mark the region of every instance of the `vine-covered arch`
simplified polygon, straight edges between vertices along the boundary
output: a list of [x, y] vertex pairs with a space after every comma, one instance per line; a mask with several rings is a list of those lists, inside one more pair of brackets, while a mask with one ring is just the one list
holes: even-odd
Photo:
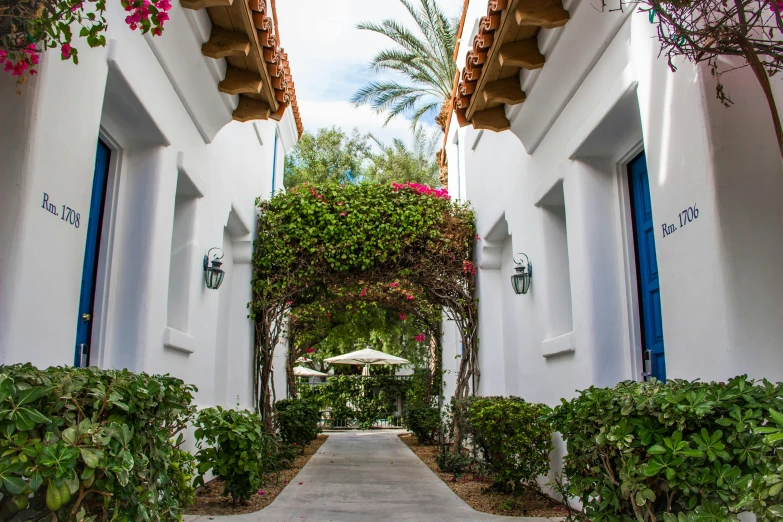
[[471, 378], [478, 380], [478, 310], [474, 296], [476, 271], [473, 262], [476, 235], [474, 214], [468, 205], [452, 201], [445, 190], [410, 184], [301, 185], [265, 201], [258, 201], [258, 234], [253, 257], [253, 300], [248, 304], [257, 329], [254, 358], [256, 405], [267, 426], [271, 428], [272, 410], [270, 381], [273, 351], [280, 340], [290, 313], [316, 303], [370, 300], [401, 309], [407, 307], [425, 316], [427, 307], [444, 312], [458, 327], [464, 347], [457, 378], [455, 397], [464, 398], [469, 394]]

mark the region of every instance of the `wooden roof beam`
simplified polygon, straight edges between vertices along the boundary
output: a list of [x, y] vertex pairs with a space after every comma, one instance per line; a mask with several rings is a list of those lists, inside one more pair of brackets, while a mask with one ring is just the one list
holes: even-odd
[[225, 78], [218, 85], [219, 90], [224, 93], [234, 95], [245, 93], [260, 93], [262, 86], [262, 79], [260, 75], [251, 71], [237, 68], [232, 66], [228, 66], [226, 72]]
[[536, 37], [512, 42], [501, 46], [499, 53], [499, 59], [501, 67], [518, 67], [530, 70], [539, 69], [543, 67], [545, 63], [545, 58], [539, 51]]
[[487, 83], [483, 91], [484, 98], [487, 103], [494, 102], [498, 102], [510, 105], [515, 105], [524, 102], [526, 97], [520, 86], [520, 81], [517, 74], [511, 77]]
[[225, 30], [213, 25], [209, 40], [202, 45], [202, 54], [208, 57], [217, 59], [235, 56], [247, 56], [250, 49], [250, 42], [247, 34]]
[[563, 8], [561, 0], [520, 0], [515, 12], [515, 16], [516, 20], [519, 25], [527, 25], [538, 26], [549, 29], [565, 26], [569, 19], [569, 13]]
[[233, 0], [179, 0], [183, 8], [194, 10], [199, 10], [211, 7], [227, 7], [233, 5]]
[[473, 115], [472, 122], [475, 129], [485, 129], [497, 132], [510, 129], [510, 123], [505, 114], [504, 106], [499, 106], [477, 112]]
[[251, 98], [244, 96], [240, 96], [238, 106], [233, 112], [233, 119], [237, 121], [244, 122], [255, 120], [265, 120], [269, 118], [271, 111], [269, 104], [261, 100]]

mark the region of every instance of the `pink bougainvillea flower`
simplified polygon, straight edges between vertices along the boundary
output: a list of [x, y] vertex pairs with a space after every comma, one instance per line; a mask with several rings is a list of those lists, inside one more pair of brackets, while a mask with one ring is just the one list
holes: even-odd
[[[37, 54], [31, 54], [30, 57], [30, 61], [32, 65], [38, 65], [40, 56]], [[33, 73], [32, 69], [31, 72], [32, 73]]]
[[409, 294], [409, 295], [406, 296], [406, 299], [410, 301], [411, 301], [415, 300], [415, 296]]
[[9, 72], [13, 70], [13, 65], [11, 61], [9, 60], [8, 60], [5, 62], [4, 69], [5, 72]]
[[293, 300], [288, 300], [287, 302], [286, 300], [286, 305], [289, 306], [292, 304], [293, 304]]
[[367, 294], [367, 289], [365, 286], [365, 289], [364, 287], [359, 295], [361, 297], [365, 297]]
[[157, 20], [163, 25], [164, 22], [168, 20], [169, 20], [169, 16], [167, 13], [163, 12], [159, 12], [157, 16]]
[[315, 352], [315, 348], [311, 348], [313, 347], [309, 348], [308, 348], [305, 350], [307, 354], [311, 354]]
[[463, 270], [466, 274], [475, 275], [476, 275], [477, 271], [476, 268], [472, 262], [468, 260], [464, 260], [463, 263]]
[[476, 240], [480, 240], [480, 238], [478, 234], [476, 234], [475, 238]]
[[71, 12], [75, 12], [82, 8], [83, 2], [80, 2], [75, 4], [70, 8]]
[[340, 215], [341, 217], [345, 217], [347, 214], [348, 213], [344, 211], [340, 213]]
[[298, 485], [303, 485], [303, 482], [298, 482]]
[[399, 314], [399, 318], [401, 321], [405, 321], [406, 319], [406, 315], [404, 313], [400, 312]]
[[33, 69], [32, 69], [29, 71], [31, 76], [35, 75], [37, 74], [37, 70]]
[[29, 65], [26, 60], [19, 60], [13, 67], [12, 76], [22, 76], [27, 69], [28, 69]]
[[62, 59], [65, 60], [70, 58], [72, 50], [70, 44], [66, 43], [64, 43], [61, 48], [61, 51]]
[[391, 288], [395, 288], [399, 287], [399, 283], [395, 282], [393, 282], [390, 284]]
[[3, 50], [0, 49], [0, 62], [1, 62], [7, 58], [7, 52]]
[[265, 495], [265, 492], [261, 490], [258, 490], [258, 495]]
[[425, 338], [425, 334], [423, 332], [414, 337], [417, 342], [424, 342]]

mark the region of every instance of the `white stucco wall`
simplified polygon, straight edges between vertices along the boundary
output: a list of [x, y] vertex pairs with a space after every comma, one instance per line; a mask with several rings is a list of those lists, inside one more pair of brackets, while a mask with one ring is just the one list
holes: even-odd
[[[56, 52], [45, 53], [38, 75], [24, 85], [22, 97], [15, 94], [14, 80], [6, 74], [0, 77], [0, 158], [0, 195], [4, 213], [0, 231], [0, 364], [27, 361], [41, 367], [73, 364], [78, 307], [97, 140], [101, 138], [113, 149], [100, 251], [92, 341], [91, 365], [172, 374], [198, 386], [197, 404], [252, 405], [251, 366], [253, 333], [245, 304], [250, 300], [250, 261], [255, 225], [255, 197], [271, 195], [275, 134], [279, 133], [276, 184], [282, 185], [283, 154], [296, 142], [296, 129], [290, 113], [282, 121], [232, 122], [231, 112], [237, 100], [216, 90], [225, 64], [202, 56], [200, 46], [209, 33], [209, 22], [204, 12], [187, 12], [176, 3], [162, 38], [143, 37], [127, 28], [120, 4], [108, 3], [108, 47], [95, 49], [79, 44], [80, 65], [60, 61]], [[192, 235], [181, 262], [170, 264], [177, 181], [185, 178], [193, 194]], [[226, 280], [218, 291], [205, 288], [201, 260], [210, 247], [224, 247]], [[177, 304], [185, 319], [172, 328], [168, 320], [170, 275], [179, 275], [187, 288]], [[44, 191], [58, 208], [65, 204], [81, 214], [82, 227], [75, 228], [41, 208]]]
[[[647, 157], [661, 290], [667, 378], [724, 379], [745, 372], [756, 378], [783, 379], [780, 312], [783, 308], [783, 274], [775, 266], [783, 248], [780, 206], [783, 173], [765, 101], [750, 71], [737, 71], [723, 78], [736, 105], [727, 110], [714, 99], [714, 81], [706, 70], [682, 62], [674, 74], [659, 55], [654, 29], [645, 15], [597, 12], [587, 1], [566, 3], [572, 18], [564, 28], [540, 33], [539, 42], [548, 62], [541, 71], [520, 75], [528, 99], [517, 107], [506, 107], [512, 130], [499, 133], [458, 127], [453, 118], [448, 139], [450, 193], [457, 192], [455, 133], [459, 134], [461, 189], [477, 211], [479, 273], [481, 395], [512, 394], [553, 405], [590, 385], [611, 386], [624, 379], [641, 379], [641, 355], [633, 239], [625, 164], [644, 149]], [[534, 267], [531, 291], [527, 295], [515, 296], [509, 280], [513, 271], [512, 254], [526, 252]], [[664, 238], [661, 224], [678, 223], [678, 213], [695, 203], [700, 211], [698, 219]], [[473, 25], [474, 5], [486, 2], [471, 1], [465, 34]]]

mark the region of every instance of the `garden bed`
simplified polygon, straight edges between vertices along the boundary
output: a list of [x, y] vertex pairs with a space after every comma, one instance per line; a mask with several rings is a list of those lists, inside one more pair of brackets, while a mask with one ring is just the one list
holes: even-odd
[[240, 502], [236, 508], [232, 507], [231, 497], [223, 494], [223, 482], [217, 479], [208, 482], [205, 487], [199, 490], [195, 496], [194, 504], [187, 509], [187, 515], [230, 515], [257, 512], [270, 504], [276, 497], [295, 477], [302, 468], [324, 443], [329, 435], [321, 435], [305, 447], [303, 454], [297, 457], [289, 469], [282, 470], [276, 474], [269, 474], [265, 484], [259, 491], [264, 493], [255, 494], [248, 502]]
[[516, 497], [509, 493], [486, 491], [492, 483], [492, 477], [475, 477], [470, 472], [457, 479], [453, 474], [441, 472], [435, 460], [440, 450], [438, 446], [419, 445], [417, 438], [411, 434], [400, 434], [400, 439], [445, 483], [461, 498], [475, 510], [487, 513], [510, 516], [543, 517], [564, 517], [568, 514], [566, 508], [560, 503], [539, 492], [528, 490], [523, 495]]

